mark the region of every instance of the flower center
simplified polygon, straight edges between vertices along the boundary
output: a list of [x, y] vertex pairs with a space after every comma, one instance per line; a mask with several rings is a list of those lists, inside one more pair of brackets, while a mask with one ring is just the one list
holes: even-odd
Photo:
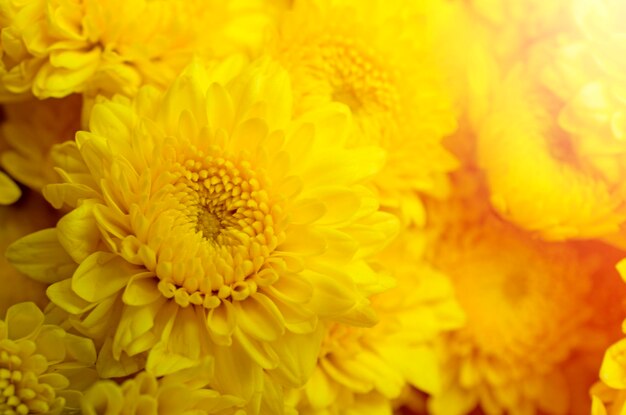
[[562, 244], [542, 244], [515, 233], [507, 234], [508, 229], [485, 228], [494, 234], [482, 233], [481, 244], [473, 249], [467, 248], [460, 263], [449, 269], [453, 279], [459, 301], [467, 314], [468, 322], [466, 332], [482, 353], [525, 360], [535, 353], [544, 353], [544, 360], [557, 359], [574, 345], [573, 329], [583, 324], [589, 318], [586, 300], [589, 284], [586, 274], [587, 264], [581, 262], [571, 248]]
[[312, 44], [304, 48], [295, 46], [283, 57], [287, 66], [291, 66], [294, 79], [303, 75], [304, 79], [294, 81], [295, 87], [300, 85], [305, 89], [297, 92], [302, 93], [305, 104], [308, 99], [317, 100], [321, 94], [324, 98], [344, 103], [356, 114], [367, 114], [394, 113], [399, 105], [398, 94], [393, 84], [394, 75], [387, 70], [377, 58], [375, 53], [361, 41], [338, 35], [329, 34], [312, 40]]
[[201, 210], [198, 214], [197, 223], [197, 230], [201, 232], [206, 239], [214, 240], [215, 241], [221, 229], [221, 223], [216, 214], [208, 210]]
[[218, 148], [211, 148], [208, 155], [193, 147], [190, 153], [173, 167], [178, 178], [174, 184], [178, 207], [172, 210], [175, 224], [168, 237], [173, 240], [165, 245], [181, 247], [175, 251], [162, 252], [158, 260], [157, 275], [161, 281], [159, 287], [166, 297], [174, 297], [178, 303], [186, 307], [189, 303], [203, 304], [209, 308], [217, 306], [224, 299], [242, 300], [256, 291], [258, 287], [272, 283], [277, 278], [268, 261], [272, 253], [285, 236], [277, 227], [281, 219], [279, 206], [271, 201], [269, 195], [263, 188], [264, 179], [258, 176], [247, 161], [212, 155], [220, 153]]
[[[44, 383], [39, 383], [36, 371], [40, 365], [43, 373], [45, 369], [45, 358], [40, 355], [33, 355], [9, 339], [5, 339], [0, 342], [0, 414], [5, 415], [18, 415], [48, 413], [55, 400], [55, 392], [52, 386]], [[35, 349], [34, 343], [28, 342], [28, 349]]]

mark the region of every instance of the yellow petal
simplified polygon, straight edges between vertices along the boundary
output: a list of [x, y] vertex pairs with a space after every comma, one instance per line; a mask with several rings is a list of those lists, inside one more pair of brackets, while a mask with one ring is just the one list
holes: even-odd
[[64, 343], [66, 350], [68, 360], [79, 362], [88, 366], [94, 365], [96, 361], [96, 352], [94, 344], [92, 340], [84, 337], [73, 335], [68, 333], [64, 338]]
[[277, 307], [268, 297], [260, 293], [256, 293], [241, 301], [236, 301], [234, 305], [237, 312], [237, 318], [238, 326], [246, 333], [256, 339], [264, 341], [271, 341], [275, 340], [284, 333], [284, 319]]
[[6, 252], [7, 259], [21, 272], [38, 281], [50, 284], [70, 277], [77, 266], [73, 260], [63, 248], [59, 242], [56, 229], [51, 228], [39, 231], [26, 236], [18, 240], [9, 246]]
[[24, 302], [12, 306], [7, 310], [5, 322], [6, 322], [8, 330], [8, 337], [13, 340], [16, 340], [34, 335], [44, 322], [44, 316], [40, 309], [32, 302]]
[[292, 387], [301, 387], [311, 378], [317, 363], [323, 338], [325, 334], [324, 328], [320, 326], [314, 333], [304, 335], [288, 333], [280, 339], [274, 347], [281, 358], [280, 365], [272, 372], [272, 376], [280, 380], [282, 384], [286, 384]]
[[158, 288], [158, 280], [154, 274], [150, 272], [136, 274], [130, 278], [126, 287], [122, 299], [125, 304], [133, 306], [144, 306], [152, 303], [162, 296]]
[[318, 367], [316, 367], [310, 379], [305, 388], [305, 392], [310, 405], [315, 409], [323, 409], [328, 407], [335, 401], [338, 388], [332, 388], [331, 383], [322, 370]]
[[313, 199], [305, 199], [297, 202], [292, 207], [290, 218], [291, 223], [298, 225], [306, 225], [316, 221], [326, 214], [326, 206], [320, 201]]
[[626, 389], [626, 364], [624, 363], [626, 355], [626, 339], [623, 339], [607, 348], [600, 370], [600, 379], [609, 386], [616, 389]]
[[130, 307], [124, 307], [121, 318], [113, 339], [112, 351], [115, 358], [119, 359], [122, 349], [128, 353], [127, 346], [153, 328], [155, 317], [158, 311], [158, 307], [151, 306], [135, 307]]
[[271, 347], [268, 343], [249, 338], [243, 331], [236, 329], [234, 335], [237, 341], [252, 359], [261, 367], [265, 369], [273, 369], [277, 367], [279, 363], [279, 358], [275, 351]]
[[14, 181], [8, 177], [4, 172], [0, 172], [0, 205], [6, 205], [11, 204], [18, 200], [21, 196], [21, 192], [20, 188], [16, 185]]
[[294, 225], [289, 228], [286, 240], [277, 249], [279, 252], [294, 253], [305, 255], [317, 255], [322, 253], [326, 248], [326, 242], [323, 236], [320, 232], [305, 226], [298, 226]]
[[74, 314], [81, 314], [92, 306], [91, 304], [75, 294], [71, 287], [71, 279], [67, 279], [53, 284], [49, 286], [46, 292], [52, 303], [53, 303], [69, 313]]
[[114, 359], [112, 352], [112, 338], [107, 338], [99, 352], [96, 364], [96, 368], [101, 378], [121, 378], [137, 372], [142, 369], [144, 365], [148, 366], [145, 361], [145, 357], [141, 356], [140, 358], [130, 357], [123, 353], [119, 359]]
[[75, 272], [72, 278], [72, 290], [83, 299], [92, 302], [97, 302], [120, 291], [129, 281], [132, 276], [137, 273], [138, 269], [116, 255], [103, 252], [97, 252], [92, 254], [83, 261]]
[[207, 101], [206, 105], [208, 122], [213, 131], [220, 129], [227, 131], [232, 131], [235, 113], [234, 105], [231, 97], [222, 86], [216, 83], [212, 84], [207, 93]]
[[82, 412], [89, 415], [104, 414], [115, 414], [122, 413], [124, 402], [124, 396], [122, 395], [122, 391], [118, 384], [112, 381], [99, 381], [85, 393], [84, 399], [82, 401]]
[[304, 271], [301, 276], [312, 283], [314, 290], [313, 296], [310, 306], [322, 316], [333, 318], [345, 313], [354, 307], [357, 302], [355, 295], [356, 288], [348, 276], [343, 275], [339, 272], [332, 276], [322, 274], [309, 271]]
[[61, 184], [49, 184], [43, 188], [43, 195], [50, 203], [54, 208], [59, 209], [66, 205], [72, 207], [77, 206], [80, 200], [93, 199], [97, 199], [101, 197], [92, 187], [83, 184], [67, 183], [63, 183]]
[[211, 337], [218, 345], [230, 345], [232, 341], [231, 336], [236, 325], [237, 320], [236, 311], [231, 302], [226, 300], [224, 300], [219, 306], [210, 310], [207, 317], [207, 326]]
[[71, 211], [59, 220], [57, 224], [57, 235], [59, 242], [70, 256], [78, 263], [97, 250], [100, 240], [100, 234], [92, 210], [93, 204], [86, 201], [77, 208]]
[[361, 205], [362, 196], [360, 191], [346, 188], [336, 187], [325, 187], [317, 190], [311, 194], [314, 198], [325, 205], [326, 211], [322, 218], [317, 222], [318, 224], [333, 225], [345, 222], [353, 218], [359, 209]]

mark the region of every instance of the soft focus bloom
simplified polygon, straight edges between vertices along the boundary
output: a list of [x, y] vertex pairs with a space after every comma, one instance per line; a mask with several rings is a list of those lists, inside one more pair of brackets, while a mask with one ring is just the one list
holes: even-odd
[[[32, 301], [43, 307], [47, 301], [45, 294], [45, 285], [35, 281], [18, 272], [5, 258], [4, 253], [8, 246], [18, 239], [30, 233], [53, 225], [57, 217], [49, 206], [40, 196], [30, 192], [25, 192], [21, 199], [10, 206], [0, 206], [0, 315], [3, 315], [10, 306], [22, 301]], [[37, 267], [37, 261], [41, 258], [30, 258], [31, 267]]]
[[[251, 396], [257, 377], [246, 372], [277, 368], [274, 375], [287, 385], [304, 383], [318, 353], [319, 341], [313, 333], [318, 318], [366, 327], [376, 321], [366, 296], [378, 289], [378, 275], [365, 260], [383, 246], [397, 230], [395, 217], [378, 211], [377, 201], [364, 185], [384, 161], [378, 147], [346, 148], [350, 118], [341, 107], [329, 105], [293, 120], [288, 74], [267, 59], [243, 68], [240, 60], [230, 59], [205, 69], [197, 62], [188, 68], [165, 94], [145, 87], [135, 101], [120, 98], [94, 106], [89, 131], [77, 133], [76, 143], [58, 147], [59, 170], [65, 182], [47, 186], [43, 193], [56, 208], [67, 206], [71, 211], [54, 227], [23, 238], [11, 247], [9, 259], [35, 279], [54, 283], [47, 291], [51, 301], [74, 316], [73, 322], [78, 331], [104, 342], [98, 364], [103, 377], [122, 376], [146, 367], [157, 377], [192, 365], [202, 356], [215, 355], [216, 375], [222, 382], [221, 392], [243, 389]], [[54, 260], [33, 271], [27, 268], [29, 255], [54, 256]]]
[[95, 380], [95, 370], [90, 369], [95, 362], [96, 354], [92, 341], [69, 333], [58, 326], [46, 324], [45, 317], [34, 303], [27, 302], [14, 305], [8, 309], [3, 320], [0, 320], [0, 392], [0, 411], [4, 414], [59, 414], [65, 407], [66, 411], [76, 410], [80, 407], [81, 391]]
[[467, 326], [442, 339], [441, 349], [444, 383], [442, 391], [432, 397], [428, 405], [433, 414], [451, 415], [467, 413], [477, 406], [488, 414], [565, 414], [588, 413], [589, 404], [587, 390], [594, 381], [603, 350], [615, 339], [624, 311], [618, 302], [625, 292], [613, 267], [620, 255], [614, 249], [598, 243], [554, 243], [544, 242], [501, 220], [489, 209], [483, 185], [468, 167], [456, 176], [455, 201], [428, 205], [434, 239], [429, 248], [433, 263], [451, 278], [460, 304], [467, 316]]
[[306, 386], [298, 392], [296, 409], [302, 414], [391, 414], [394, 400], [400, 397], [406, 385], [431, 393], [439, 390], [441, 375], [437, 366], [433, 340], [443, 332], [458, 328], [462, 325], [463, 317], [460, 309], [454, 299], [451, 285], [446, 276], [417, 261], [423, 246], [423, 236], [416, 228], [403, 233], [379, 258], [383, 264], [392, 267], [398, 284], [389, 290], [372, 297], [372, 303], [381, 321], [372, 328], [357, 328], [335, 323], [328, 328], [315, 370]]
[[429, 15], [417, 6], [394, 2], [326, 1], [296, 1], [291, 11], [282, 15], [279, 27], [271, 45], [274, 55], [291, 74], [296, 111], [301, 112], [329, 102], [338, 102], [348, 106], [355, 120], [355, 130], [351, 140], [353, 146], [380, 145], [387, 153], [387, 162], [375, 181], [383, 205], [396, 209], [408, 220], [423, 222], [423, 211], [416, 191], [442, 196], [447, 190], [445, 173], [457, 165], [440, 144], [441, 137], [453, 131], [455, 127], [455, 112], [450, 91], [444, 86], [445, 80], [431, 36]]
[[533, 46], [515, 71], [511, 74], [494, 106], [496, 110], [481, 134], [481, 160], [487, 171], [494, 207], [506, 218], [549, 239], [603, 237], [612, 240], [626, 218], [626, 206], [624, 202], [626, 173], [622, 160], [626, 150], [623, 140], [625, 112], [624, 96], [626, 63], [622, 59], [624, 29], [621, 24], [626, 13], [620, 1], [575, 1], [573, 7], [576, 27], [563, 33], [556, 40], [549, 39]]
[[81, 126], [82, 101], [79, 95], [74, 95], [60, 100], [51, 99], [40, 101], [35, 99], [17, 103], [5, 104], [3, 107], [5, 118], [0, 126], [0, 140], [3, 148], [0, 152], [0, 165], [18, 182], [39, 191], [47, 184], [58, 181], [60, 176], [53, 170], [52, 147], [72, 139]]
[[[621, 223], [626, 219], [624, 200], [624, 183], [619, 172], [615, 170], [610, 174], [603, 174], [602, 170], [593, 165], [593, 149], [588, 145], [579, 146], [580, 141], [563, 128], [562, 118], [556, 118], [562, 103], [541, 86], [533, 72], [530, 64], [518, 68], [509, 75], [494, 106], [494, 110], [481, 131], [478, 147], [480, 163], [485, 170], [490, 189], [490, 198], [495, 209], [505, 218], [528, 230], [540, 233], [546, 239], [557, 240], [608, 236], [618, 231]], [[597, 159], [606, 161], [608, 165], [619, 160], [619, 154], [611, 155], [612, 150], [605, 147], [597, 152]]]
[[131, 96], [145, 83], [166, 86], [188, 62], [194, 53], [210, 54], [230, 52], [252, 46], [261, 42], [263, 29], [271, 17], [265, 13], [264, 2], [236, 1], [231, 2], [184, 0], [29, 0], [25, 1], [7, 0], [0, 7], [1, 46], [0, 61], [0, 100], [13, 100], [33, 95], [39, 98], [61, 98], [73, 93], [104, 94], [123, 93]]

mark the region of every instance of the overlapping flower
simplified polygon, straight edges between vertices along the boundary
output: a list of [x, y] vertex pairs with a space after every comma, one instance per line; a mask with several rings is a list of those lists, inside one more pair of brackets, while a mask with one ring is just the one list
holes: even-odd
[[425, 0], [230, 0], [0, 0], [0, 314], [0, 414], [177, 415], [320, 415], [463, 414], [614, 415], [626, 409], [626, 350], [620, 325], [626, 317], [624, 273], [626, 207], [624, 143], [624, 6], [620, 0]]

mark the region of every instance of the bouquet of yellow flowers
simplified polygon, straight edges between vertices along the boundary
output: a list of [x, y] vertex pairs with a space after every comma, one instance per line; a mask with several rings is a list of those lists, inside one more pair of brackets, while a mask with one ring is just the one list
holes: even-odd
[[112, 415], [470, 415], [617, 415], [626, 413], [626, 283], [626, 181], [626, 2], [615, 0], [0, 0], [0, 303], [0, 415], [57, 414]]

